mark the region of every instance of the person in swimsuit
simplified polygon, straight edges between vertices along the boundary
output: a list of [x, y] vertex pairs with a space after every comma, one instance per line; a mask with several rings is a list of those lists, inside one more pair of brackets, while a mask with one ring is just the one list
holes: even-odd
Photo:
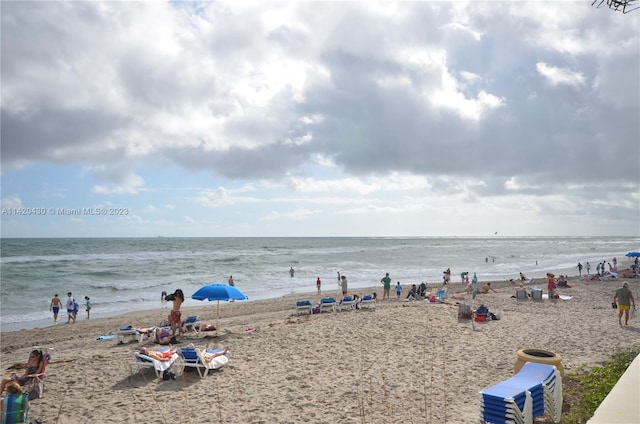
[[71, 291], [67, 293], [68, 297], [66, 302], [66, 306], [68, 315], [68, 322], [66, 323], [70, 323], [73, 319], [74, 324], [76, 319], [74, 315], [74, 308], [75, 300], [72, 296], [72, 295]]
[[217, 357], [226, 355], [229, 351], [229, 347], [225, 347], [224, 351], [220, 352], [213, 352], [211, 353], [207, 352], [209, 345], [207, 344], [205, 348], [204, 359], [206, 363], [210, 363], [213, 359]]
[[170, 321], [171, 323], [173, 336], [175, 337], [176, 331], [178, 329], [179, 334], [182, 335], [181, 320], [181, 313], [180, 308], [184, 300], [184, 295], [181, 289], [177, 289], [174, 293], [173, 305], [172, 310], [170, 316]]
[[176, 351], [170, 347], [169, 350], [161, 351], [156, 351], [150, 350], [144, 346], [140, 349], [139, 353], [147, 356], [153, 359], [164, 362], [169, 361], [176, 352]]
[[50, 305], [50, 309], [53, 313], [54, 319], [54, 323], [57, 323], [59, 311], [62, 305], [61, 299], [59, 298], [58, 294], [55, 294], [51, 301]]
[[172, 336], [170, 332], [165, 329], [161, 328], [156, 331], [156, 342], [161, 345], [167, 345], [171, 343]]
[[37, 375], [42, 373], [44, 366], [43, 355], [42, 351], [35, 349], [30, 354], [29, 359], [26, 365], [25, 372], [22, 376], [16, 376], [16, 375], [9, 377], [3, 379], [0, 386], [0, 394], [4, 392], [6, 386], [9, 382], [14, 381], [20, 385], [24, 385], [30, 379]]

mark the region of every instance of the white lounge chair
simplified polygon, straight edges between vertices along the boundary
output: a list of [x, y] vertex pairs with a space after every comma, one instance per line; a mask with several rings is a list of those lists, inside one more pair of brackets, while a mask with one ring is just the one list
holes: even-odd
[[534, 418], [543, 415], [548, 415], [555, 423], [559, 423], [562, 410], [562, 383], [560, 373], [555, 366], [529, 362], [524, 364], [518, 373], [509, 379], [495, 385], [480, 392], [481, 422], [505, 422], [532, 423]]
[[310, 300], [300, 300], [296, 302], [296, 313], [305, 312], [306, 314], [307, 310], [309, 314], [312, 314], [313, 306]]
[[322, 298], [320, 302], [320, 312], [325, 311], [323, 310], [328, 309], [334, 312], [336, 311], [337, 303], [335, 299], [333, 298]]
[[186, 367], [195, 368], [197, 371], [201, 378], [207, 375], [209, 371], [223, 367], [227, 365], [229, 360], [227, 355], [218, 356], [209, 361], [206, 360], [206, 353], [221, 353], [224, 351], [216, 350], [209, 350], [205, 352], [198, 348], [192, 347], [181, 347], [179, 350], [180, 358], [176, 365], [182, 367], [182, 372]]
[[164, 371], [170, 368], [172, 364], [178, 360], [179, 356], [177, 353], [173, 353], [171, 357], [168, 361], [161, 361], [157, 360], [145, 355], [138, 352], [134, 352], [134, 361], [130, 363], [131, 374], [138, 372], [145, 368], [153, 368], [158, 379], [162, 379], [162, 375]]
[[353, 297], [354, 296], [344, 296], [341, 301], [337, 304], [337, 309], [341, 312], [343, 308], [347, 309], [352, 310], [355, 308], [356, 302]]
[[367, 294], [362, 297], [359, 303], [360, 307], [371, 307], [375, 308], [376, 304], [375, 299], [372, 294]]
[[182, 320], [181, 326], [183, 330], [183, 332], [193, 332], [197, 334], [199, 330], [200, 323], [197, 315], [191, 315], [193, 316], [188, 316], [183, 322]]
[[142, 331], [140, 329], [129, 326], [130, 327], [121, 328], [116, 331], [117, 340], [118, 344], [123, 344], [126, 339], [132, 339], [138, 342], [142, 342], [145, 336], [145, 335], [149, 335], [152, 333], [153, 329]]

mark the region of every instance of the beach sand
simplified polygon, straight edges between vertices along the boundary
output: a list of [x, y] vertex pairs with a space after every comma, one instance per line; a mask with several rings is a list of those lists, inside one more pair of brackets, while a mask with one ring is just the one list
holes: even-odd
[[[492, 282], [497, 293], [478, 295], [475, 300], [451, 299], [451, 293], [463, 291], [460, 283], [454, 284], [445, 303], [396, 301], [392, 288], [391, 301], [378, 302], [376, 308], [296, 317], [294, 305], [304, 295], [294, 295], [274, 300], [220, 303], [220, 335], [210, 332], [181, 337], [180, 343], [231, 349], [229, 365], [201, 379], [196, 371], [187, 371], [175, 380], [156, 381], [153, 369], [131, 375], [132, 352], [141, 346], [158, 347], [150, 340], [117, 344], [116, 339], [98, 340], [94, 338], [126, 326], [151, 327], [164, 320], [170, 309], [133, 313], [117, 317], [86, 320], [80, 315], [76, 324], [2, 333], [2, 369], [27, 360], [32, 345], [54, 346], [47, 371], [44, 397], [31, 402], [30, 419], [40, 418], [43, 423], [393, 423], [471, 423], [479, 419], [479, 391], [512, 376], [518, 348], [540, 348], [560, 354], [567, 373], [584, 364], [591, 366], [608, 359], [615, 351], [640, 346], [640, 317], [626, 327], [618, 327], [617, 311], [611, 308], [612, 297], [624, 279], [586, 283], [574, 277], [569, 282], [573, 288], [558, 288], [559, 294], [574, 296], [570, 301], [537, 301], [512, 299], [515, 291], [507, 282]], [[482, 302], [502, 319], [481, 324], [458, 320], [456, 302], [465, 302], [476, 307]], [[197, 314], [203, 322], [215, 324], [216, 302], [204, 302], [202, 307], [185, 309], [182, 315]], [[628, 279], [634, 295], [640, 298], [640, 279]], [[537, 286], [546, 289], [546, 282], [540, 279], [527, 287]], [[305, 297], [316, 303], [321, 297], [314, 293]], [[338, 297], [337, 290], [322, 294]], [[373, 288], [381, 298], [382, 286]]]

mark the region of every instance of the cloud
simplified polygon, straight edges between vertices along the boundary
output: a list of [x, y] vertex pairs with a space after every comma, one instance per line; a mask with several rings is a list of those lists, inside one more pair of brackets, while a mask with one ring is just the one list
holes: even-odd
[[540, 75], [544, 77], [553, 85], [567, 85], [575, 87], [581, 86], [585, 84], [585, 77], [578, 72], [575, 72], [565, 68], [560, 68], [551, 66], [543, 62], [541, 62], [536, 64], [536, 68]]
[[[563, 2], [431, 2], [370, 3], [218, 2], [204, 3], [172, 2], [5, 2], [0, 20], [3, 41], [1, 126], [3, 192], [12, 193], [25, 204], [36, 204], [53, 191], [90, 203], [110, 201], [137, 205], [138, 212], [153, 213], [164, 226], [187, 215], [201, 224], [214, 207], [228, 221], [245, 220], [230, 228], [263, 231], [258, 222], [283, 223], [299, 215], [309, 221], [345, 215], [338, 205], [348, 205], [349, 213], [398, 214], [398, 222], [433, 203], [485, 207], [487, 197], [506, 211], [519, 201], [534, 203], [553, 197], [563, 204], [579, 201], [576, 187], [581, 187], [583, 198], [606, 199], [612, 209], [583, 199], [581, 209], [616, 228], [640, 209], [632, 194], [639, 191], [640, 87], [639, 36], [634, 18], [578, 3], [569, 9]], [[424, 203], [423, 208], [399, 206], [403, 199]], [[553, 211], [558, 222], [571, 222], [560, 208]], [[280, 209], [295, 203], [297, 214]]]

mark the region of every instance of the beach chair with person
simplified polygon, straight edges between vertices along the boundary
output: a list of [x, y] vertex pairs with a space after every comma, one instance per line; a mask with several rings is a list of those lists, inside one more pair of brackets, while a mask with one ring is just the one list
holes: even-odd
[[203, 350], [192, 345], [184, 347], [180, 347], [178, 351], [180, 358], [176, 364], [176, 366], [181, 367], [182, 374], [186, 368], [191, 368], [196, 369], [201, 378], [205, 377], [210, 370], [215, 370], [223, 367], [227, 365], [229, 361], [229, 349], [225, 348], [224, 350], [212, 349], [208, 349], [208, 345]]
[[6, 386], [7, 394], [3, 396], [1, 406], [1, 424], [24, 424], [28, 423], [29, 403], [29, 393], [24, 392], [22, 388], [17, 382], [11, 382]]

